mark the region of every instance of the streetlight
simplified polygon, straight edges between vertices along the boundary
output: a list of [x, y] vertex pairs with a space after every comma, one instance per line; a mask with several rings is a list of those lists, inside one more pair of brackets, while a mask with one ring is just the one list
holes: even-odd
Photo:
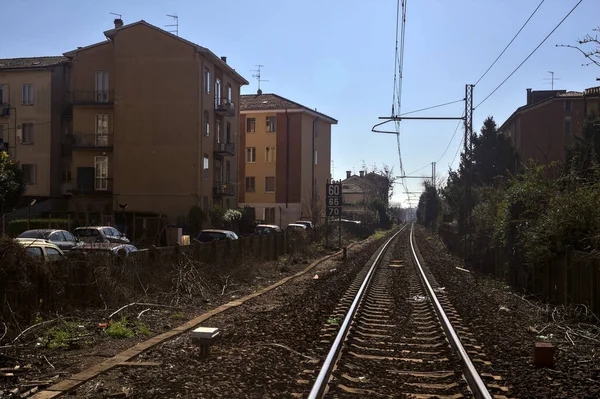
[[28, 207], [28, 222], [27, 226], [28, 230], [30, 229], [30, 225], [31, 211], [31, 206], [32, 206], [36, 203], [36, 199], [33, 199], [30, 203]]

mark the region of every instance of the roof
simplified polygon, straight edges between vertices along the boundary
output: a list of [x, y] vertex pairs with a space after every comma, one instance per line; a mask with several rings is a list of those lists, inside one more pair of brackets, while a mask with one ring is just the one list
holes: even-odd
[[66, 63], [70, 60], [63, 56], [43, 56], [41, 57], [35, 57], [13, 58], [0, 59], [0, 70], [25, 69], [43, 69], [48, 68]]
[[241, 95], [240, 112], [249, 111], [262, 111], [292, 109], [299, 109], [326, 119], [333, 124], [337, 124], [337, 120], [329, 116], [307, 107], [303, 105], [283, 97], [276, 94], [268, 93]]
[[[193, 47], [200, 53], [204, 54], [220, 67], [227, 70], [233, 74], [240, 84], [245, 85], [249, 84], [249, 82], [239, 74], [224, 61], [213, 53], [208, 49], [204, 47], [182, 38], [158, 27], [142, 20], [123, 26], [119, 28], [115, 28], [105, 31], [104, 34], [110, 42], [118, 32], [134, 26], [141, 25], [147, 26], [173, 38], [188, 44]], [[106, 43], [106, 41], [98, 43], [65, 53], [65, 55], [74, 56], [78, 51]]]
[[215, 229], [205, 229], [200, 232], [202, 233], [208, 232], [221, 233], [228, 233], [233, 232], [229, 230]]
[[571, 91], [567, 91], [569, 92], [559, 94], [557, 97], [581, 97], [585, 94], [583, 92]]

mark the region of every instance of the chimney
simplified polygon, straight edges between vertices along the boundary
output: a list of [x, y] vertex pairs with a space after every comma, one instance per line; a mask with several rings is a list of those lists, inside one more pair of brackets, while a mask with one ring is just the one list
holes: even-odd
[[345, 178], [350, 178], [351, 176], [351, 171], [346, 171], [346, 175], [347, 177]]
[[365, 174], [365, 172], [361, 170], [359, 173], [360, 177], [363, 178]]
[[117, 29], [123, 27], [123, 20], [119, 18], [118, 18], [114, 20], [115, 29]]
[[226, 56], [222, 56], [220, 57], [223, 62], [227, 63], [227, 57]]
[[262, 94], [262, 90], [260, 89], [258, 89], [257, 92], [258, 95], [261, 95]]
[[530, 105], [532, 101], [532, 90], [533, 89], [529, 88], [525, 90], [527, 90], [527, 101], [526, 105]]

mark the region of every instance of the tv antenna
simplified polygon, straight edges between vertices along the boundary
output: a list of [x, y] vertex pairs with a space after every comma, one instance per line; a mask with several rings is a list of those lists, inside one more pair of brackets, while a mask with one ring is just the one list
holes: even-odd
[[172, 27], [176, 28], [174, 30], [170, 30], [167, 32], [172, 33], [174, 33], [177, 37], [178, 35], [178, 16], [176, 15], [171, 15], [167, 14], [166, 16], [171, 18], [174, 20], [174, 24], [169, 24], [164, 26], [167, 27]]
[[115, 13], [111, 12], [109, 13], [112, 15], [118, 16], [119, 19], [122, 19], [122, 15], [120, 14]]
[[265, 80], [261, 79], [261, 68], [265, 66], [264, 65], [259, 64], [255, 65], [258, 68], [255, 70], [251, 70], [251, 72], [257, 72], [251, 76], [257, 78], [258, 84], [258, 94], [262, 94], [261, 86], [261, 82], [269, 82], [269, 80]]
[[554, 72], [552, 71], [547, 71], [550, 75], [551, 73], [551, 78], [547, 78], [543, 80], [550, 80], [551, 82], [545, 84], [551, 84], [551, 90], [554, 90], [554, 81], [557, 80], [562, 80], [559, 78], [554, 78]]

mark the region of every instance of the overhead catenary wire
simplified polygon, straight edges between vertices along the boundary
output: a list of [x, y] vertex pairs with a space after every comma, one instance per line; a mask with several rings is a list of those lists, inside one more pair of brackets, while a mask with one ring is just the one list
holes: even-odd
[[[461, 124], [461, 123], [465, 123], [461, 120], [460, 119], [451, 138], [442, 154], [436, 162], [438, 164], [445, 155], [452, 143]], [[462, 115], [463, 117], [464, 115], [464, 111]]]
[[487, 69], [474, 84], [475, 86], [481, 81], [497, 62], [502, 56], [518, 36], [528, 23], [533, 17], [541, 6], [546, 0], [542, 0], [534, 10], [527, 20], [525, 22], [502, 51], [498, 56]]
[[584, 0], [579, 0], [577, 3], [567, 14], [552, 30], [534, 49], [506, 78], [489, 94], [478, 104], [473, 108], [475, 109], [477, 108], [493, 95], [498, 89], [503, 86], [505, 82], [509, 80], [520, 68], [546, 41], [562, 24]]
[[400, 114], [399, 116], [403, 116], [428, 110], [445, 106], [461, 102], [464, 102], [464, 98], [462, 99], [461, 99], [445, 103], [432, 106], [420, 109], [415, 110]]

